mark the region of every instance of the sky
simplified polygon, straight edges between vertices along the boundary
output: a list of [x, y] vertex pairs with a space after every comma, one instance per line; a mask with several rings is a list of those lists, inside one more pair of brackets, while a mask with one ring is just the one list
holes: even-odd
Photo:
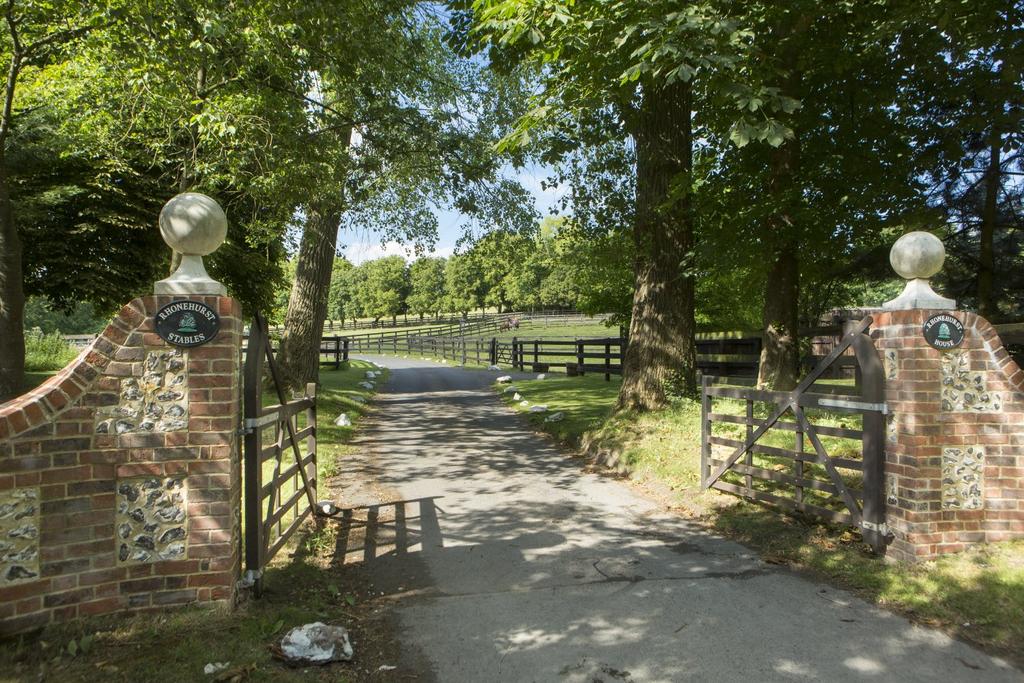
[[[346, 258], [355, 264], [385, 256], [400, 255], [411, 261], [415, 256], [412, 249], [397, 242], [385, 242], [383, 245], [378, 237], [364, 230], [343, 229], [339, 231], [338, 244]], [[549, 170], [541, 166], [534, 165], [518, 170], [508, 169], [508, 174], [518, 179], [533, 195], [536, 209], [541, 216], [550, 215], [565, 191], [563, 188], [542, 188], [541, 183], [549, 174]], [[462, 232], [463, 217], [459, 213], [435, 207], [434, 213], [438, 221], [438, 242], [431, 255], [448, 257], [455, 251], [456, 243]]]

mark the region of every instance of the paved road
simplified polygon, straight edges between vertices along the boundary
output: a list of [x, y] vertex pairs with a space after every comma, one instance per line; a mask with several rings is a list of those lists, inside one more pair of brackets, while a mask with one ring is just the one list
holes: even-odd
[[362, 548], [380, 588], [394, 595], [404, 651], [398, 673], [418, 668], [419, 679], [445, 682], [536, 681], [592, 682], [710, 680], [932, 681], [937, 680], [1004, 681], [1024, 679], [1019, 671], [938, 632], [918, 627], [845, 593], [762, 562], [746, 549], [666, 513], [619, 481], [580, 471], [579, 465], [530, 431], [488, 388], [497, 373], [446, 367], [430, 362], [370, 357], [391, 369], [390, 379], [379, 396], [377, 415], [362, 438], [383, 488], [402, 503], [380, 512], [377, 542]]

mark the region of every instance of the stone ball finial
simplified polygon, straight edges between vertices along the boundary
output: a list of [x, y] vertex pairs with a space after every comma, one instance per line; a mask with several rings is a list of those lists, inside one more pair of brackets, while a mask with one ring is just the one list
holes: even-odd
[[928, 279], [941, 270], [945, 257], [945, 249], [940, 239], [931, 233], [923, 231], [912, 231], [899, 238], [890, 250], [890, 262], [895, 271], [907, 281], [903, 292], [896, 298], [883, 303], [884, 310], [935, 309], [944, 310], [955, 309], [955, 301], [941, 296], [932, 289]]
[[890, 252], [890, 262], [895, 271], [903, 278], [909, 280], [918, 278], [928, 279], [940, 271], [945, 259], [945, 250], [941, 240], [930, 232], [920, 231], [913, 231], [902, 236], [893, 245]]
[[228, 227], [227, 217], [218, 203], [207, 195], [194, 192], [187, 192], [175, 196], [164, 205], [159, 215], [159, 226], [164, 241], [175, 251], [182, 254], [204, 256], [214, 252], [225, 240]]
[[207, 274], [202, 257], [213, 253], [225, 240], [228, 227], [227, 218], [223, 210], [215, 200], [201, 193], [187, 192], [175, 196], [164, 205], [159, 217], [159, 227], [164, 241], [183, 257], [177, 269], [169, 278], [155, 283], [154, 293], [158, 295], [188, 296], [199, 295], [226, 295], [226, 288]]

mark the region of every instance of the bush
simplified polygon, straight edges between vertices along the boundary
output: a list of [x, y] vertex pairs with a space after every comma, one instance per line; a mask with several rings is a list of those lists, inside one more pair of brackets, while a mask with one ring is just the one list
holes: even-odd
[[79, 351], [68, 344], [60, 333], [43, 334], [39, 328], [34, 328], [25, 334], [26, 349], [25, 364], [25, 370], [31, 372], [57, 371], [63, 368], [76, 358]]

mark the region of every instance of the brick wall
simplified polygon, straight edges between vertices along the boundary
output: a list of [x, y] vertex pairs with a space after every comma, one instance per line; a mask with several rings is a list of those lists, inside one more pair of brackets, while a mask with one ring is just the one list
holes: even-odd
[[886, 370], [887, 400], [889, 407], [886, 458], [887, 521], [896, 537], [888, 552], [898, 560], [923, 560], [964, 549], [973, 543], [1024, 538], [1024, 373], [1008, 355], [992, 325], [973, 313], [958, 312], [954, 314], [965, 326], [965, 340], [958, 349], [939, 352], [928, 344], [921, 333], [924, 321], [938, 311], [911, 310], [875, 313], [873, 334]]
[[0, 634], [14, 633], [81, 616], [199, 602], [231, 602], [239, 569], [240, 464], [238, 454], [240, 307], [232, 298], [195, 296], [220, 314], [220, 334], [208, 344], [187, 350], [168, 346], [153, 330], [152, 315], [172, 297], [143, 297], [124, 307], [98, 339], [69, 366], [29, 394], [0, 406]]

